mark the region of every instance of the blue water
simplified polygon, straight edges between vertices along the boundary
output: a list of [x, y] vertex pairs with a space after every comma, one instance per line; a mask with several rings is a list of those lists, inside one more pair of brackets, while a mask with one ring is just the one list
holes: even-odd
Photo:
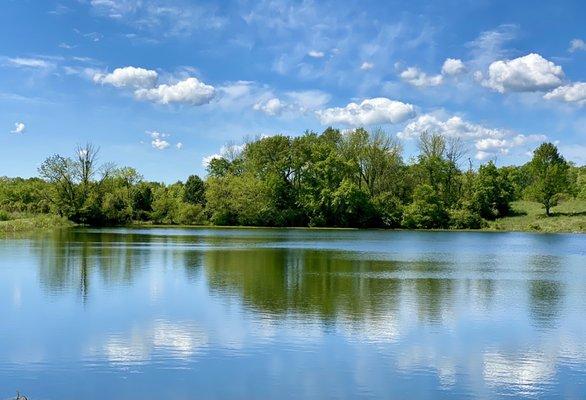
[[492, 398], [586, 399], [586, 236], [513, 233], [432, 232], [248, 229], [168, 229], [74, 229], [0, 240], [0, 399], [14, 397], [17, 390], [32, 399], [343, 399], [372, 398], [439, 399]]

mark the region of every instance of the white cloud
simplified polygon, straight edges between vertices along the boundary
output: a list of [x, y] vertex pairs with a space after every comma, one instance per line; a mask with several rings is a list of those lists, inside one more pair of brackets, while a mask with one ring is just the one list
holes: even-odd
[[504, 155], [508, 154], [511, 149], [524, 146], [528, 144], [543, 141], [548, 138], [544, 135], [523, 135], [511, 130], [488, 128], [481, 125], [475, 124], [465, 121], [460, 117], [454, 116], [446, 120], [442, 120], [431, 114], [424, 114], [406, 126], [403, 131], [396, 135], [401, 139], [406, 139], [417, 138], [423, 132], [428, 132], [441, 135], [447, 137], [458, 138], [469, 143], [473, 143], [477, 151], [476, 158], [482, 160], [499, 154]]
[[442, 75], [446, 75], [453, 76], [461, 74], [466, 70], [464, 63], [459, 59], [447, 58], [444, 62], [442, 68]]
[[304, 114], [308, 112], [318, 110], [327, 104], [330, 100], [331, 96], [324, 92], [317, 90], [309, 90], [305, 91], [293, 91], [282, 94], [281, 98], [274, 96], [273, 91], [265, 91], [258, 94], [260, 98], [253, 106], [253, 109], [264, 113], [271, 116], [286, 114], [290, 116], [293, 115]]
[[107, 74], [99, 73], [95, 74], [93, 78], [94, 82], [104, 84], [109, 84], [115, 87], [120, 88], [128, 87], [133, 88], [151, 88], [155, 85], [158, 78], [157, 72], [153, 70], [148, 70], [140, 67], [126, 66], [128, 67], [117, 68], [111, 73]]
[[61, 48], [68, 50], [75, 48], [77, 46], [66, 44], [68, 43], [63, 42], [59, 44], [58, 47]]
[[355, 126], [381, 124], [392, 124], [399, 123], [411, 118], [415, 115], [415, 110], [413, 105], [384, 98], [373, 98], [364, 100], [359, 104], [353, 102], [344, 107], [335, 107], [317, 111], [316, 113], [321, 123], [325, 125], [334, 124], [342, 124], [351, 126]]
[[312, 50], [308, 52], [308, 56], [312, 57], [313, 58], [322, 58], [325, 56], [324, 52], [313, 50]]
[[576, 82], [571, 84], [559, 87], [547, 93], [543, 97], [546, 99], [550, 100], [554, 99], [570, 103], [576, 103], [579, 105], [586, 105], [586, 82]]
[[490, 64], [488, 72], [488, 78], [483, 81], [483, 85], [499, 92], [529, 92], [549, 90], [561, 85], [564, 74], [561, 66], [557, 66], [552, 62], [547, 60], [537, 53], [533, 53], [511, 60], [502, 60], [496, 61]]
[[482, 32], [476, 39], [466, 44], [471, 50], [471, 59], [468, 63], [475, 68], [485, 68], [495, 60], [508, 58], [510, 53], [509, 46], [506, 46], [507, 42], [514, 40], [518, 35], [520, 29], [518, 25], [508, 24], [503, 24], [492, 30]]
[[8, 58], [8, 64], [15, 67], [32, 68], [40, 68], [38, 69], [50, 68], [54, 66], [54, 64], [44, 59], [36, 58], [27, 58], [18, 57], [14, 58]]
[[443, 76], [441, 75], [428, 76], [426, 73], [420, 70], [416, 67], [410, 67], [400, 73], [401, 80], [402, 79], [413, 86], [420, 87], [437, 86], [443, 84]]
[[165, 133], [163, 133], [156, 131], [147, 132], [152, 139], [151, 143], [152, 147], [158, 150], [163, 150], [169, 147], [171, 145], [170, 144], [167, 140], [163, 139], [169, 136], [169, 135]]
[[153, 148], [155, 148], [158, 150], [163, 150], [169, 147], [170, 145], [168, 141], [162, 139], [156, 138], [154, 139], [153, 139], [151, 143]]
[[21, 134], [25, 132], [26, 128], [25, 124], [22, 122], [16, 122], [14, 125], [14, 129], [9, 133], [17, 134]]
[[567, 50], [570, 52], [582, 51], [586, 51], [586, 43], [584, 40], [575, 38], [577, 39], [575, 39], [571, 40], [569, 49]]
[[277, 98], [272, 98], [265, 101], [260, 101], [253, 106], [254, 110], [260, 111], [270, 116], [279, 115], [284, 108], [284, 104]]
[[286, 96], [289, 103], [293, 105], [296, 109], [302, 113], [319, 109], [326, 105], [330, 101], [331, 97], [330, 95], [324, 92], [317, 90], [307, 90], [305, 91], [293, 91], [285, 93], [285, 97]]
[[214, 87], [203, 83], [196, 78], [191, 77], [172, 85], [162, 84], [154, 88], [146, 89], [139, 89], [134, 92], [136, 99], [153, 101], [160, 104], [183, 103], [194, 105], [201, 105], [209, 103], [214, 97], [216, 92]]
[[360, 69], [366, 71], [371, 70], [374, 66], [374, 64], [369, 62], [366, 62], [366, 61], [361, 64]]
[[202, 159], [202, 166], [205, 168], [207, 168], [211, 162], [212, 161], [215, 159], [218, 159], [222, 157], [221, 154], [216, 153], [211, 155], [205, 156]]
[[230, 159], [235, 157], [242, 153], [242, 152], [246, 146], [245, 144], [235, 145], [237, 144], [229, 144], [222, 146], [219, 152], [211, 155], [206, 156], [202, 158], [202, 167], [207, 168], [212, 160], [222, 158], [224, 157]]
[[187, 2], [176, 2], [156, 0], [92, 0], [88, 2], [97, 15], [109, 18], [131, 26], [143, 32], [150, 32], [157, 41], [162, 37], [187, 36], [196, 31], [221, 29], [227, 22], [226, 18], [217, 15], [217, 7], [209, 6], [202, 4], [191, 4]]
[[[162, 150], [166, 149], [172, 145], [167, 139], [170, 135], [170, 134], [158, 132], [159, 131], [147, 131], [147, 134], [152, 138], [151, 145], [152, 147], [158, 150]], [[178, 142], [173, 146], [179, 150], [183, 148], [183, 143]]]

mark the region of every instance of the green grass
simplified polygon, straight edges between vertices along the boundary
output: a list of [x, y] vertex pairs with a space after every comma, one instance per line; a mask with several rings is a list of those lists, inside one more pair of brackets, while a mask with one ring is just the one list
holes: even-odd
[[502, 218], [490, 223], [488, 229], [493, 230], [520, 231], [557, 232], [586, 232], [586, 200], [568, 200], [560, 204], [552, 209], [552, 216], [548, 217], [545, 214], [545, 209], [539, 203], [527, 201], [519, 201], [511, 203], [514, 212], [513, 216]]
[[49, 214], [37, 214], [31, 215], [19, 216], [15, 218], [3, 221], [0, 221], [0, 234], [23, 232], [31, 231], [48, 230], [52, 229], [72, 226], [73, 224], [65, 218]]

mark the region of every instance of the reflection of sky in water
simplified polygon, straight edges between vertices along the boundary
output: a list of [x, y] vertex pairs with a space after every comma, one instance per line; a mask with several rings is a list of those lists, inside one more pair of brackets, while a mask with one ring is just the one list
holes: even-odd
[[75, 394], [88, 398], [127, 398], [129, 394], [151, 399], [174, 393], [178, 399], [197, 390], [203, 397], [234, 398], [280, 398], [283, 392], [291, 398], [341, 398], [402, 396], [430, 398], [555, 397], [579, 398], [586, 390], [586, 256], [585, 236], [426, 232], [237, 230], [80, 230], [74, 233], [50, 234], [31, 239], [11, 239], [0, 243], [0, 399], [18, 390], [42, 398], [61, 398]]

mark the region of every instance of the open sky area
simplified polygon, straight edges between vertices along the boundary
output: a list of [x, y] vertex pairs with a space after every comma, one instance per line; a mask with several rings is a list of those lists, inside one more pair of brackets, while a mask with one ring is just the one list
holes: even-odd
[[532, 149], [545, 140], [556, 143], [566, 158], [579, 164], [586, 163], [586, 2], [582, 1], [313, 1], [290, 1], [78, 0], [2, 0], [0, 4], [0, 176], [35, 176], [40, 162], [53, 153], [72, 154], [76, 145], [91, 142], [101, 148], [100, 160], [137, 168], [149, 180], [173, 182], [194, 173], [205, 175], [205, 163], [229, 143], [240, 144], [248, 138], [277, 134], [300, 135], [306, 130], [320, 131], [329, 126], [347, 130], [359, 126], [384, 129], [404, 145], [406, 159], [416, 153], [416, 134], [425, 130], [463, 139], [474, 164], [493, 159], [500, 165], [525, 163]]

